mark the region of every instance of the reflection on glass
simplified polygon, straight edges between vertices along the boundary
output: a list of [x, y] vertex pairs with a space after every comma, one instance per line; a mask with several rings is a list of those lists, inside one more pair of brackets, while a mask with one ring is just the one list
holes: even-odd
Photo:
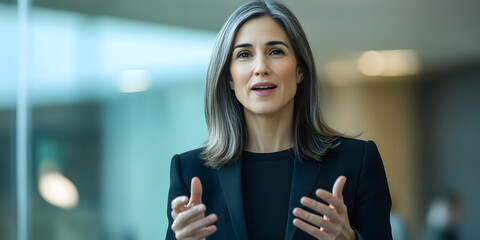
[[118, 81], [118, 91], [123, 93], [136, 92], [146, 91], [150, 86], [150, 77], [147, 71], [141, 70], [125, 70], [121, 72], [120, 73]]
[[60, 173], [56, 172], [49, 172], [41, 174], [39, 182], [39, 190], [40, 194], [46, 201], [55, 206], [63, 208], [72, 208], [76, 206], [78, 202], [78, 193], [77, 189], [73, 183], [67, 178]]

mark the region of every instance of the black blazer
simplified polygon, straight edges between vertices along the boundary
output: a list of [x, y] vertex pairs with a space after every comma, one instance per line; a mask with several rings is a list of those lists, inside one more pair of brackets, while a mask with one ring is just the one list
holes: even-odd
[[[315, 239], [292, 224], [293, 216], [292, 212], [295, 207], [303, 207], [300, 203], [300, 197], [307, 196], [316, 199], [315, 190], [321, 188], [331, 191], [334, 183], [338, 176], [342, 175], [346, 176], [347, 180], [343, 190], [344, 201], [347, 207], [350, 224], [357, 232], [358, 238], [368, 240], [387, 240], [392, 239], [389, 217], [391, 205], [391, 201], [383, 164], [375, 143], [345, 138], [338, 138], [339, 145], [319, 162], [295, 159], [291, 187], [289, 213], [285, 239]], [[196, 149], [173, 157], [171, 162], [170, 185], [167, 210], [169, 222], [166, 239], [175, 239], [175, 235], [171, 228], [173, 221], [171, 214], [171, 202], [175, 197], [183, 195], [190, 196], [190, 183], [192, 178], [196, 176], [201, 179], [203, 190], [202, 201], [207, 206], [206, 215], [213, 213], [218, 215], [217, 231], [207, 239], [232, 240], [246, 240], [248, 236], [244, 217], [241, 179], [242, 164], [240, 160], [234, 164], [217, 170], [204, 166], [202, 160], [198, 156], [202, 149]]]

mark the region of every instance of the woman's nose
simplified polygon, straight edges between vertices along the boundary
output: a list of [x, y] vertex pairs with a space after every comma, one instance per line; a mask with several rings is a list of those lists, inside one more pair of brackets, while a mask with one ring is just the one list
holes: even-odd
[[265, 76], [269, 75], [271, 70], [270, 69], [268, 62], [268, 61], [265, 56], [260, 56], [259, 58], [258, 56], [255, 62], [255, 68], [254, 72], [255, 76]]

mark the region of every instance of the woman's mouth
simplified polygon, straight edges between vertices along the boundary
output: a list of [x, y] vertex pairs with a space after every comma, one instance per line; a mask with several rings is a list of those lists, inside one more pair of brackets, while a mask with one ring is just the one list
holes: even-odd
[[251, 89], [253, 92], [260, 96], [267, 96], [273, 93], [276, 87], [278, 87], [274, 84], [269, 82], [261, 82], [253, 85]]

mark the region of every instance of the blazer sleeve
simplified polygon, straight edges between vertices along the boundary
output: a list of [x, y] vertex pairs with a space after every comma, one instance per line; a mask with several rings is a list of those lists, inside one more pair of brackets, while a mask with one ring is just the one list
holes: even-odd
[[359, 238], [368, 239], [379, 239], [392, 240], [390, 221], [391, 200], [385, 172], [381, 157], [374, 142], [369, 141], [365, 143], [364, 153], [359, 178], [357, 191], [355, 195], [355, 201], [351, 225], [359, 232]]
[[167, 210], [167, 215], [169, 224], [168, 225], [166, 236], [166, 240], [175, 240], [175, 234], [171, 228], [173, 221], [171, 214], [172, 210], [171, 205], [172, 200], [177, 197], [182, 195], [189, 196], [189, 191], [182, 177], [182, 173], [180, 163], [180, 157], [178, 154], [173, 157], [171, 161], [170, 178], [170, 186], [168, 195]]

